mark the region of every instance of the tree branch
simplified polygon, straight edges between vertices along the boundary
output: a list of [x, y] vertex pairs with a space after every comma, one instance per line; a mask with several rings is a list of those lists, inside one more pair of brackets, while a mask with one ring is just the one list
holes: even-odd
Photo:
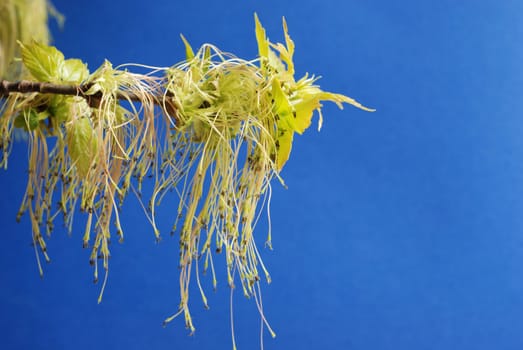
[[[23, 80], [16, 82], [12, 82], [2, 79], [0, 82], [0, 98], [6, 97], [13, 93], [29, 93], [36, 92], [40, 93], [64, 95], [75, 96], [79, 96], [85, 98], [91, 108], [98, 108], [103, 95], [102, 91], [89, 95], [85, 93], [91, 88], [92, 84], [72, 85], [64, 85], [51, 83]], [[164, 96], [152, 95], [152, 101], [156, 104], [163, 108], [172, 117], [178, 120], [175, 106], [171, 99], [165, 99]], [[115, 97], [120, 100], [142, 102], [144, 99], [133, 93], [127, 93], [123, 94], [118, 92]], [[165, 96], [172, 98], [173, 94], [167, 91]]]

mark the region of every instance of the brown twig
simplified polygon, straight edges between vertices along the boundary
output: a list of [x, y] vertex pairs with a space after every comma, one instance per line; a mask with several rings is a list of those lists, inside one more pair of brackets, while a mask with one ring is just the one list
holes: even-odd
[[[103, 94], [99, 91], [93, 94], [87, 94], [87, 91], [91, 88], [92, 84], [73, 85], [66, 85], [25, 80], [15, 82], [11, 82], [6, 80], [0, 80], [0, 98], [9, 96], [12, 93], [31, 93], [36, 92], [40, 93], [79, 96], [85, 98], [89, 105], [94, 108], [98, 108]], [[177, 120], [176, 107], [172, 100], [163, 96], [153, 95], [152, 101], [164, 109], [169, 115]], [[141, 102], [144, 100], [137, 95], [129, 92], [125, 93], [117, 92], [116, 99], [123, 100]], [[172, 93], [166, 92], [166, 97], [173, 97]]]

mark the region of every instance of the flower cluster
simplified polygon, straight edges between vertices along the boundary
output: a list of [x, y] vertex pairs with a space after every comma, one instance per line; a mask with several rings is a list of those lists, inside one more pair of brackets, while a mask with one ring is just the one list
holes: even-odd
[[[173, 191], [179, 194], [179, 205], [173, 216], [173, 232], [179, 235], [180, 262], [180, 309], [165, 322], [183, 313], [187, 328], [194, 330], [188, 306], [191, 275], [195, 274], [204, 304], [208, 304], [200, 283], [198, 262], [203, 260], [203, 271], [211, 267], [214, 285], [216, 281], [212, 251], [223, 252], [226, 262], [228, 283], [232, 288], [238, 280], [245, 295], [257, 299], [257, 285], [262, 276], [271, 281], [254, 240], [254, 229], [262, 208], [270, 199], [270, 182], [275, 177], [282, 181], [280, 173], [290, 155], [294, 133], [302, 134], [310, 125], [315, 110], [319, 112], [321, 125], [321, 101], [347, 103], [369, 111], [350, 97], [322, 91], [315, 83], [317, 79], [307, 76], [295, 81], [293, 64], [294, 44], [283, 21], [285, 44], [269, 42], [257, 16], [255, 30], [260, 56], [250, 62], [224, 53], [214, 46], [205, 44], [195, 53], [185, 38], [186, 60], [169, 68], [151, 68], [147, 74], [132, 73], [133, 64], [114, 68], [107, 60], [92, 74], [79, 59], [67, 59], [55, 48], [34, 41], [19, 43], [21, 60], [30, 80], [41, 84], [73, 88], [61, 94], [51, 89], [28, 93], [10, 92], [0, 104], [0, 148], [4, 154], [0, 164], [6, 167], [14, 129], [26, 131], [29, 147], [29, 177], [19, 216], [27, 212], [31, 220], [34, 243], [47, 261], [48, 257], [44, 236], [51, 234], [55, 217], [62, 215], [71, 231], [76, 208], [88, 215], [82, 244], [91, 247], [91, 261], [97, 281], [99, 260], [106, 272], [109, 267], [109, 244], [113, 231], [122, 241], [123, 231], [119, 216], [119, 208], [127, 194], [134, 191], [146, 209], [146, 215], [158, 240], [161, 234], [155, 219], [155, 210], [166, 193]], [[141, 196], [141, 183], [150, 177], [154, 188], [148, 201]], [[270, 246], [270, 230], [266, 243]]]

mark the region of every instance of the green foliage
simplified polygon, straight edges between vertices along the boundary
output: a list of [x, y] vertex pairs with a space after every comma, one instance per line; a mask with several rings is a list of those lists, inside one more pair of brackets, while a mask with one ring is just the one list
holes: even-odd
[[261, 73], [272, 83], [272, 95], [274, 99], [273, 110], [277, 117], [276, 153], [277, 169], [281, 170], [289, 158], [291, 149], [294, 131], [301, 134], [310, 126], [314, 110], [319, 111], [320, 117], [318, 129], [320, 129], [322, 121], [321, 108], [321, 101], [331, 101], [337, 103], [341, 109], [343, 102], [367, 111], [374, 111], [365, 107], [353, 99], [346, 96], [322, 91], [319, 87], [314, 85], [316, 78], [305, 76], [296, 82], [294, 78], [294, 70], [293, 57], [295, 45], [289, 35], [286, 23], [283, 19], [283, 26], [286, 45], [279, 43], [274, 44], [269, 41], [257, 15], [255, 15], [256, 36], [260, 58]]
[[84, 179], [87, 175], [92, 164], [96, 160], [98, 152], [98, 142], [95, 131], [92, 125], [88, 115], [86, 115], [75, 118], [66, 124], [66, 136], [68, 152], [72, 162], [76, 168], [81, 179]]
[[60, 68], [63, 64], [64, 60], [63, 54], [54, 47], [41, 44], [35, 41], [33, 41], [30, 45], [25, 45], [20, 42], [22, 60], [25, 66], [36, 80], [44, 82], [53, 82], [57, 81], [60, 74]]
[[53, 46], [48, 46], [33, 40], [30, 44], [25, 44], [19, 42], [21, 49], [21, 57], [24, 65], [30, 73], [32, 77], [41, 82], [64, 83], [74, 83], [78, 84], [83, 82], [88, 77], [89, 73], [86, 65], [80, 59], [71, 59], [65, 60], [64, 55]]
[[83, 63], [80, 59], [67, 59], [60, 65], [59, 76], [61, 82], [68, 83], [74, 83], [79, 84], [86, 80], [89, 75], [89, 72], [87, 68], [87, 65]]
[[15, 118], [14, 122], [14, 126], [18, 128], [24, 129], [26, 131], [32, 131], [39, 127], [40, 121], [46, 120], [49, 114], [45, 111], [38, 113], [34, 108], [29, 108], [24, 110]]

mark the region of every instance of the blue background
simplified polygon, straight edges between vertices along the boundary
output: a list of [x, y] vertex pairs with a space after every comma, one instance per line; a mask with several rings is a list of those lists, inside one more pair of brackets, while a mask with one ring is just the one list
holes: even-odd
[[[319, 134], [313, 128], [295, 140], [294, 152], [283, 173], [288, 189], [275, 182], [272, 209], [274, 250], [261, 252], [274, 280], [271, 285], [262, 284], [265, 312], [278, 337], [272, 339], [265, 333], [265, 349], [523, 349], [523, 61], [523, 2], [510, 0], [454, 1], [221, 1], [53, 1], [67, 17], [64, 31], [53, 30], [55, 43], [68, 57], [82, 57], [93, 71], [106, 57], [115, 64], [133, 62], [168, 67], [185, 56], [179, 35], [182, 31], [194, 46], [208, 41], [243, 58], [255, 58], [257, 51], [254, 36], [253, 12], [257, 11], [272, 40], [282, 41], [281, 16], [285, 16], [297, 48], [295, 57], [298, 75], [308, 72], [323, 76], [319, 85], [328, 90], [347, 94], [378, 110], [373, 115], [351, 108], [340, 111], [333, 105], [324, 106], [325, 126]], [[193, 292], [191, 302], [197, 333], [189, 338], [180, 318], [163, 329], [160, 322], [176, 310], [178, 301], [177, 240], [166, 235], [158, 245], [136, 200], [130, 197], [124, 206], [125, 244], [112, 244], [111, 272], [103, 303], [96, 305], [100, 285], [93, 286], [87, 250], [81, 250], [82, 218], [70, 237], [59, 228], [48, 241], [52, 263], [46, 266], [44, 279], [38, 277], [27, 216], [19, 225], [14, 220], [24, 191], [27, 150], [22, 142], [14, 148], [9, 169], [0, 173], [0, 212], [2, 239], [0, 246], [0, 329], [2, 349], [230, 349], [229, 292], [222, 269], [219, 273], [219, 291], [208, 293], [211, 310], [204, 311], [198, 294]], [[238, 349], [259, 349], [259, 319], [254, 303], [236, 292], [234, 308]], [[173, 197], [159, 212], [162, 227], [169, 228], [177, 200]], [[257, 229], [260, 244], [264, 241], [267, 229], [263, 222]], [[210, 288], [210, 277], [203, 283]]]

